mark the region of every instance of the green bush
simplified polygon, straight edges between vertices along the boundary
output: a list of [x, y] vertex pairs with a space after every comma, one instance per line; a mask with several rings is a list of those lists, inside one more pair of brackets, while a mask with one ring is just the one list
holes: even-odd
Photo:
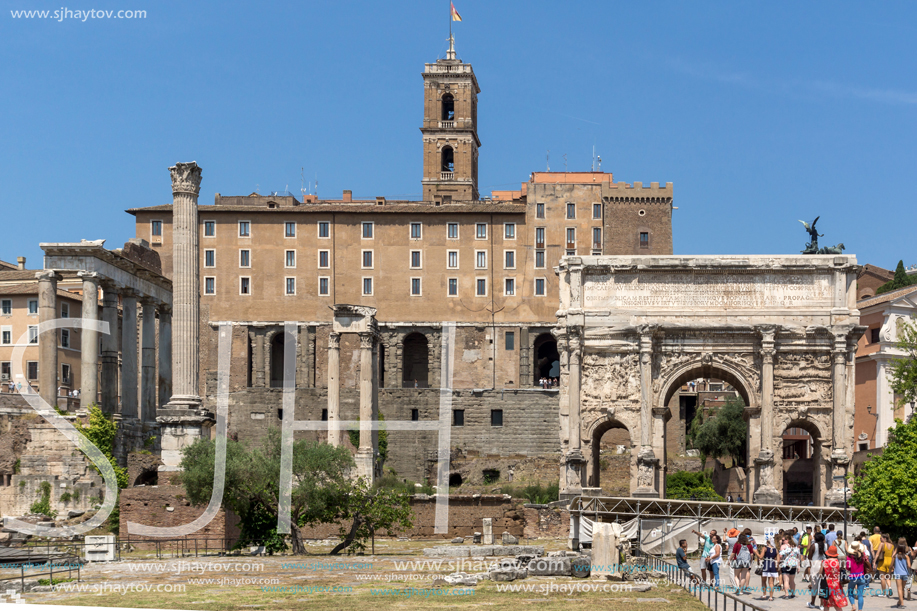
[[709, 472], [699, 472], [677, 471], [666, 476], [666, 498], [687, 500], [691, 499], [709, 501], [720, 501], [724, 499], [716, 493]]
[[516, 498], [523, 498], [534, 504], [547, 504], [559, 500], [559, 483], [552, 483], [545, 486], [538, 484], [533, 484], [521, 488], [510, 486], [503, 486], [500, 490], [502, 494], [508, 494]]
[[70, 502], [72, 498], [72, 494], [69, 492], [64, 492], [64, 493], [60, 495], [59, 499], [61, 503], [66, 503]]
[[375, 487], [397, 491], [411, 495], [420, 493], [431, 495], [436, 492], [428, 483], [418, 487], [415, 482], [408, 480], [403, 481], [394, 474], [390, 473], [385, 475], [375, 483]]
[[31, 504], [30, 511], [33, 514], [40, 514], [55, 518], [58, 512], [51, 510], [50, 500], [52, 487], [50, 483], [46, 481], [41, 483], [39, 487], [41, 494], [39, 500]]

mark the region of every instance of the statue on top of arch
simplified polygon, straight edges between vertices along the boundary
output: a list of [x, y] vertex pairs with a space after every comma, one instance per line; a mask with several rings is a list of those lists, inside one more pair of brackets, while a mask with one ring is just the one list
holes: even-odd
[[819, 248], [818, 243], [818, 237], [824, 237], [824, 234], [819, 234], [816, 229], [815, 226], [821, 216], [817, 216], [811, 225], [804, 221], [800, 220], [812, 240], [807, 243], [805, 249], [800, 253], [805, 254], [841, 254], [845, 250], [845, 246], [842, 242], [835, 246], [831, 246]]

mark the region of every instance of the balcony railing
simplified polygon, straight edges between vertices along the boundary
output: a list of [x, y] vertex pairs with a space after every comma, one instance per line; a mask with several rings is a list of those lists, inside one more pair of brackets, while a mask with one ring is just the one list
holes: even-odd
[[454, 172], [441, 172], [441, 180], [446, 180], [450, 181], [454, 180]]
[[440, 128], [449, 129], [453, 129], [455, 126], [455, 122], [456, 121], [453, 120], [449, 121], [440, 121], [439, 124]]

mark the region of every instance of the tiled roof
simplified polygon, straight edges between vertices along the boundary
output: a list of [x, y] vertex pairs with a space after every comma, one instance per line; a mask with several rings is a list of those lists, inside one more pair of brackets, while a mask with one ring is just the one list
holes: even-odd
[[[418, 203], [396, 203], [390, 202], [380, 205], [371, 202], [363, 203], [336, 203], [313, 203], [271, 208], [264, 206], [246, 205], [242, 206], [216, 205], [199, 207], [199, 214], [225, 212], [294, 213], [308, 214], [321, 213], [372, 213], [395, 214], [524, 214], [526, 207], [525, 203], [485, 202], [459, 203], [436, 205], [430, 202]], [[127, 209], [128, 214], [140, 212], [171, 212], [172, 204], [148, 207]]]
[[[0, 295], [8, 295], [12, 296], [25, 295], [38, 295], [38, 281], [32, 283], [0, 284]], [[81, 300], [82, 298], [80, 294], [75, 293], [61, 289], [57, 289], [58, 296], [76, 300]], [[0, 279], [2, 279], [2, 274], [0, 274]]]
[[868, 273], [869, 273], [880, 278], [886, 278], [890, 280], [894, 277], [894, 272], [880, 267], [869, 264], [864, 264], [861, 268], [858, 274], [858, 278]]
[[0, 260], [0, 270], [10, 269], [14, 270], [19, 268], [17, 264], [13, 264], [2, 260]]
[[910, 285], [896, 290], [862, 300], [857, 303], [857, 308], [861, 309], [888, 302], [913, 292], [917, 293], [917, 285]]
[[36, 280], [36, 273], [41, 270], [21, 270], [17, 269], [10, 270], [0, 269], [0, 282], [7, 281], [31, 280], [32, 281]]

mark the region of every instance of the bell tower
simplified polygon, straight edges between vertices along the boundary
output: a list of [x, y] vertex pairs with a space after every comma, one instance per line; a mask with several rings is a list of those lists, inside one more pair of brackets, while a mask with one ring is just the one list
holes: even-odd
[[466, 201], [478, 199], [478, 151], [481, 144], [477, 134], [477, 96], [480, 90], [471, 65], [455, 59], [454, 38], [450, 35], [450, 46], [445, 59], [440, 59], [431, 64], [425, 64], [424, 78], [424, 120], [421, 129], [423, 141], [423, 201]]

